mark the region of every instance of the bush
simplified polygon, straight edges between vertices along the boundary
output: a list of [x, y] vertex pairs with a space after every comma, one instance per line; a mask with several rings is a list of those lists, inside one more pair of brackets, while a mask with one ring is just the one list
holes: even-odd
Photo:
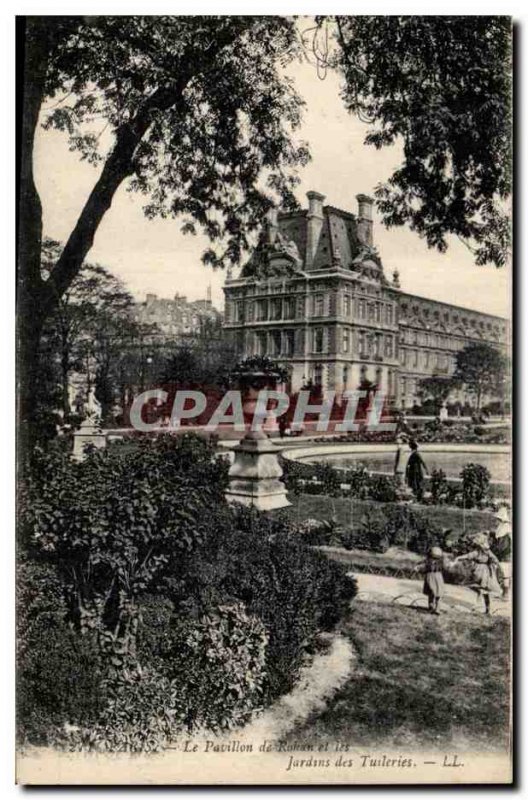
[[132, 646], [137, 619], [136, 597], [176, 569], [183, 553], [192, 551], [205, 535], [211, 506], [223, 498], [221, 492], [228, 467], [222, 461], [213, 459], [214, 452], [207, 443], [194, 436], [142, 441], [132, 450], [119, 444], [95, 453], [80, 464], [73, 463], [61, 453], [41, 457], [29, 486], [22, 514], [27, 546], [35, 556], [54, 564], [64, 586], [70, 618], [82, 629], [96, 631], [102, 643], [112, 648], [126, 649]]
[[487, 468], [478, 464], [470, 463], [463, 468], [460, 474], [462, 482], [462, 489], [463, 503], [466, 508], [481, 507], [485, 505], [489, 502], [489, 491], [491, 475]]
[[340, 537], [340, 533], [334, 521], [335, 520], [325, 520], [307, 519], [296, 526], [296, 531], [304, 543], [311, 546], [330, 546], [335, 545], [339, 546], [341, 541]]
[[88, 726], [76, 726], [67, 731], [62, 743], [69, 750], [93, 750], [101, 752], [155, 752], [169, 745], [175, 734], [182, 726], [181, 720], [184, 715], [185, 700], [179, 693], [179, 687], [150, 666], [144, 667], [133, 663], [110, 677], [105, 684], [107, 702], [101, 706], [96, 723]]
[[347, 577], [345, 568], [330, 561], [322, 554], [309, 548], [301, 539], [292, 525], [281, 516], [270, 518], [251, 509], [232, 507], [218, 510], [212, 520], [206, 541], [187, 561], [184, 582], [172, 582], [172, 598], [177, 609], [182, 606], [196, 614], [210, 603], [243, 603], [249, 615], [258, 617], [263, 623], [269, 638], [266, 663], [267, 671], [265, 697], [267, 701], [290, 689], [306, 656], [307, 650], [312, 648], [318, 631], [331, 628], [343, 614], [355, 593], [355, 583]]
[[346, 471], [345, 481], [350, 487], [349, 492], [351, 497], [362, 499], [367, 499], [370, 493], [371, 477], [367, 469], [363, 466], [360, 466]]
[[436, 469], [431, 472], [429, 485], [429, 489], [431, 493], [431, 500], [433, 504], [443, 504], [448, 503], [452, 495], [450, 486], [446, 478], [445, 474], [441, 469], [437, 470]]
[[[128, 738], [126, 749], [135, 749], [136, 736], [142, 750], [141, 731], [143, 726], [159, 737], [149, 742], [149, 749], [162, 745], [176, 729], [186, 728], [189, 732], [201, 726], [209, 730], [220, 730], [245, 721], [253, 709], [261, 704], [266, 668], [267, 635], [261, 620], [248, 615], [241, 604], [214, 608], [196, 619], [190, 616], [183, 617], [175, 612], [173, 604], [165, 600], [150, 597], [142, 601], [142, 621], [138, 637], [138, 655], [140, 663], [148, 664], [148, 668], [132, 672], [125, 683], [116, 683], [112, 703], [103, 721], [119, 735], [119, 731], [125, 731]], [[148, 691], [144, 697], [141, 693], [141, 684], [146, 681]], [[156, 691], [156, 679], [161, 689]]]
[[17, 621], [18, 635], [17, 658], [17, 709], [18, 735], [21, 742], [29, 741], [37, 745], [56, 745], [65, 739], [64, 724], [80, 725], [93, 723], [101, 706], [104, 671], [93, 635], [82, 636], [66, 622], [67, 608], [63, 598], [61, 584], [54, 570], [49, 565], [35, 564], [24, 560], [19, 565], [17, 572]]
[[322, 493], [332, 496], [338, 496], [342, 493], [341, 484], [343, 481], [343, 474], [327, 462], [322, 462], [314, 465], [313, 478], [320, 483]]
[[219, 730], [243, 721], [254, 707], [261, 707], [292, 687], [302, 664], [314, 649], [318, 632], [336, 624], [357, 589], [344, 569], [298, 540], [287, 520], [228, 505], [221, 494], [225, 465], [215, 461], [208, 445], [194, 437], [166, 438], [128, 449], [119, 445], [94, 454], [78, 465], [57, 454], [39, 457], [38, 468], [25, 493], [21, 523], [25, 550], [36, 562], [36, 573], [25, 584], [24, 613], [20, 621], [22, 678], [21, 735], [31, 742], [124, 751], [153, 750], [165, 746], [177, 729], [201, 726]]
[[370, 475], [369, 490], [369, 496], [372, 500], [385, 503], [386, 502], [394, 502], [398, 500], [398, 485], [395, 479], [391, 477], [383, 475]]

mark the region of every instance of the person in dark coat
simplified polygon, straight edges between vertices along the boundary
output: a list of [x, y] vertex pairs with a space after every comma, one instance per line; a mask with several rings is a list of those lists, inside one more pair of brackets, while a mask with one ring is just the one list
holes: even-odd
[[418, 444], [413, 440], [408, 443], [411, 451], [406, 467], [406, 482], [418, 501], [423, 500], [424, 482], [424, 471], [428, 473], [428, 468], [418, 452]]

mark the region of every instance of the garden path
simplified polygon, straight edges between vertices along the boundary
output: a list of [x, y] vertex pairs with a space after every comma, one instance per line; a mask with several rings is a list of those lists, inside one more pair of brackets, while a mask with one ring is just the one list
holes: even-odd
[[[381, 602], [427, 609], [427, 598], [422, 592], [423, 580], [404, 579], [364, 573], [350, 572], [356, 579], [358, 583], [358, 594], [354, 600]], [[441, 611], [451, 610], [464, 611], [471, 613], [483, 613], [483, 601], [472, 590], [465, 586], [446, 584], [444, 597], [441, 602]], [[492, 598], [491, 611], [493, 616], [509, 616], [511, 612], [511, 602], [500, 598]]]

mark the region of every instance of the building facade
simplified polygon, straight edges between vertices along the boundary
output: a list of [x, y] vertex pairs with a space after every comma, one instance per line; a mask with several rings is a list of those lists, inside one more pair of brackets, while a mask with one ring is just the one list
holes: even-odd
[[[374, 245], [371, 197], [357, 195], [357, 215], [325, 204], [325, 196], [310, 190], [307, 209], [286, 213], [272, 213], [257, 247], [237, 278], [229, 277], [225, 284], [225, 327], [234, 339], [240, 356], [266, 355], [289, 365], [293, 393], [309, 382], [320, 385], [324, 392], [353, 390], [368, 381], [399, 407], [410, 408], [418, 401], [419, 381], [428, 376], [453, 374], [458, 351], [471, 342], [486, 342], [501, 350], [507, 350], [509, 332], [508, 321], [499, 317], [416, 296], [402, 291], [397, 272], [388, 280], [379, 254]], [[464, 402], [468, 398], [459, 390], [452, 399]]]
[[201, 332], [205, 321], [218, 322], [222, 319], [220, 312], [212, 305], [210, 287], [206, 299], [188, 302], [187, 297], [177, 293], [173, 298], [161, 298], [154, 294], [147, 294], [145, 302], [137, 304], [137, 318], [140, 323], [156, 325], [160, 332], [170, 337], [186, 337], [193, 336]]

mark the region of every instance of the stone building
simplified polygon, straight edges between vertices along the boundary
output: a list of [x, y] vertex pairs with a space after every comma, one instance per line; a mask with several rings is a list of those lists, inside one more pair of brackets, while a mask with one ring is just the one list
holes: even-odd
[[206, 299], [188, 302], [187, 297], [177, 293], [173, 298], [161, 298], [154, 294], [147, 294], [145, 302], [137, 304], [137, 320], [145, 324], [155, 324], [160, 332], [170, 337], [191, 337], [201, 332], [205, 320], [213, 322], [219, 322], [221, 318], [220, 312], [212, 305], [210, 287]]
[[[257, 247], [237, 278], [228, 277], [225, 286], [225, 327], [234, 337], [240, 357], [257, 354], [266, 355], [290, 365], [291, 391], [296, 391], [310, 381], [336, 393], [358, 388], [363, 381], [368, 381], [386, 394], [398, 406], [409, 409], [418, 399], [419, 380], [427, 376], [452, 374], [457, 351], [469, 343], [485, 341], [500, 349], [506, 349], [509, 334], [508, 323], [503, 318], [424, 298], [402, 291], [397, 272], [388, 281], [379, 254], [374, 245], [371, 197], [357, 195], [357, 214], [324, 204], [324, 195], [311, 190], [307, 195], [309, 208], [287, 213], [272, 212]], [[467, 399], [461, 390], [453, 399], [463, 401]]]

